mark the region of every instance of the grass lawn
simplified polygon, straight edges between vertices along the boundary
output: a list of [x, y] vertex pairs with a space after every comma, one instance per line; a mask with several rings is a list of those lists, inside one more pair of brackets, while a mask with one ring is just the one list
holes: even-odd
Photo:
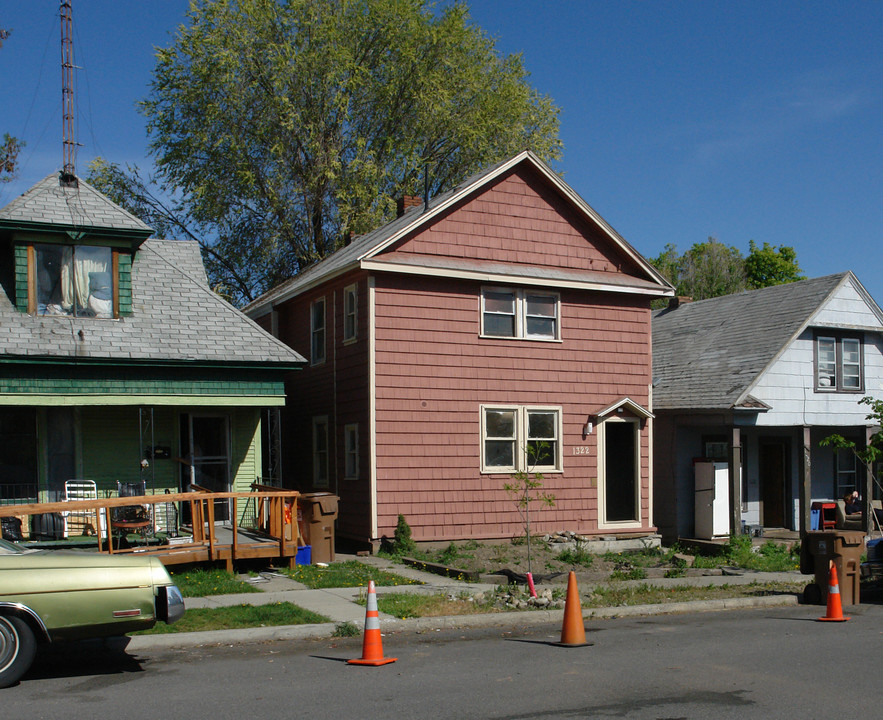
[[378, 596], [378, 610], [398, 618], [433, 617], [485, 613], [494, 611], [492, 603], [478, 603], [468, 600], [466, 594], [453, 599], [444, 594], [435, 594], [429, 595], [406, 593], [386, 593]]
[[325, 568], [312, 565], [299, 565], [294, 568], [280, 570], [296, 581], [314, 589], [368, 586], [368, 580], [374, 580], [376, 586], [419, 585], [423, 583], [372, 567], [360, 562], [352, 560], [332, 563]]
[[183, 618], [172, 625], [160, 622], [149, 630], [132, 633], [132, 635], [147, 635], [272, 626], [324, 623], [330, 622], [329, 618], [307, 610], [286, 601], [274, 604], [253, 606], [248, 604], [212, 609], [199, 609], [187, 610]]
[[214, 595], [245, 593], [256, 593], [261, 591], [250, 584], [240, 580], [230, 573], [219, 569], [198, 569], [175, 571], [170, 573], [173, 580], [181, 591], [184, 597], [202, 597]]

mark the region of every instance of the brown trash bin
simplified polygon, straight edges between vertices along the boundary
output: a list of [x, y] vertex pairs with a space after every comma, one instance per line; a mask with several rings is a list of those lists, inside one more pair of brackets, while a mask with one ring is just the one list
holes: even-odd
[[334, 525], [338, 515], [338, 496], [325, 492], [300, 494], [298, 498], [298, 503], [303, 521], [305, 540], [311, 547], [311, 562], [314, 564], [318, 562], [332, 562], [335, 558]]
[[801, 556], [801, 571], [806, 574], [814, 572], [816, 584], [821, 594], [821, 604], [826, 604], [830, 574], [829, 564], [832, 560], [836, 568], [842, 605], [855, 605], [860, 603], [861, 556], [865, 545], [865, 533], [861, 531], [837, 530], [833, 531], [808, 531], [804, 537]]

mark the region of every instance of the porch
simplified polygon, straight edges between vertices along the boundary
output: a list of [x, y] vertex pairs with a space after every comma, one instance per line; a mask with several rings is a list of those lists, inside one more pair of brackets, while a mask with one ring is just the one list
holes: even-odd
[[[194, 563], [223, 561], [227, 570], [232, 572], [235, 561], [265, 558], [294, 565], [300, 548], [306, 544], [297, 521], [298, 492], [290, 490], [272, 490], [260, 489], [249, 492], [211, 492], [197, 488], [193, 492], [160, 494], [0, 506], [0, 518], [17, 518], [30, 535], [24, 544], [34, 547], [61, 549], [75, 548], [115, 554], [133, 553], [155, 555], [167, 566]], [[52, 519], [52, 539], [37, 541], [30, 537], [35, 526], [32, 516]], [[175, 517], [187, 517], [190, 522], [168, 524], [169, 508], [175, 507]], [[72, 534], [73, 530], [59, 532], [59, 526], [79, 529], [83, 534]], [[135, 514], [120, 511], [138, 509]], [[216, 523], [216, 519], [225, 516], [226, 520]]]

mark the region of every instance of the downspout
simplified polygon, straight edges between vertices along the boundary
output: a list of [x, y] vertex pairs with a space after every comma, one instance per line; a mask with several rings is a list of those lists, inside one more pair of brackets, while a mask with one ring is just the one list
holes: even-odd
[[369, 359], [369, 432], [370, 436], [369, 445], [369, 503], [370, 525], [370, 541], [378, 537], [377, 504], [377, 491], [376, 406], [376, 345], [375, 322], [375, 276], [368, 276], [368, 327]]

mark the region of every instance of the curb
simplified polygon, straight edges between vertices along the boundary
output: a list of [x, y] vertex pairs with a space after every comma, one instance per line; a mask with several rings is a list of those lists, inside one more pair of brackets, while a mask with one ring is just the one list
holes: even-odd
[[[126, 649], [130, 651], [157, 649], [179, 649], [203, 646], [238, 645], [290, 640], [324, 639], [332, 637], [338, 622], [308, 625], [280, 626], [215, 631], [136, 636], [131, 637]], [[381, 620], [381, 628], [388, 633], [422, 632], [458, 628], [511, 627], [520, 628], [562, 621], [564, 610], [531, 610], [456, 616], [389, 620]], [[795, 593], [751, 598], [735, 598], [659, 604], [586, 609], [582, 613], [584, 619], [613, 619], [622, 617], [664, 615], [774, 607], [796, 606], [799, 598]]]

